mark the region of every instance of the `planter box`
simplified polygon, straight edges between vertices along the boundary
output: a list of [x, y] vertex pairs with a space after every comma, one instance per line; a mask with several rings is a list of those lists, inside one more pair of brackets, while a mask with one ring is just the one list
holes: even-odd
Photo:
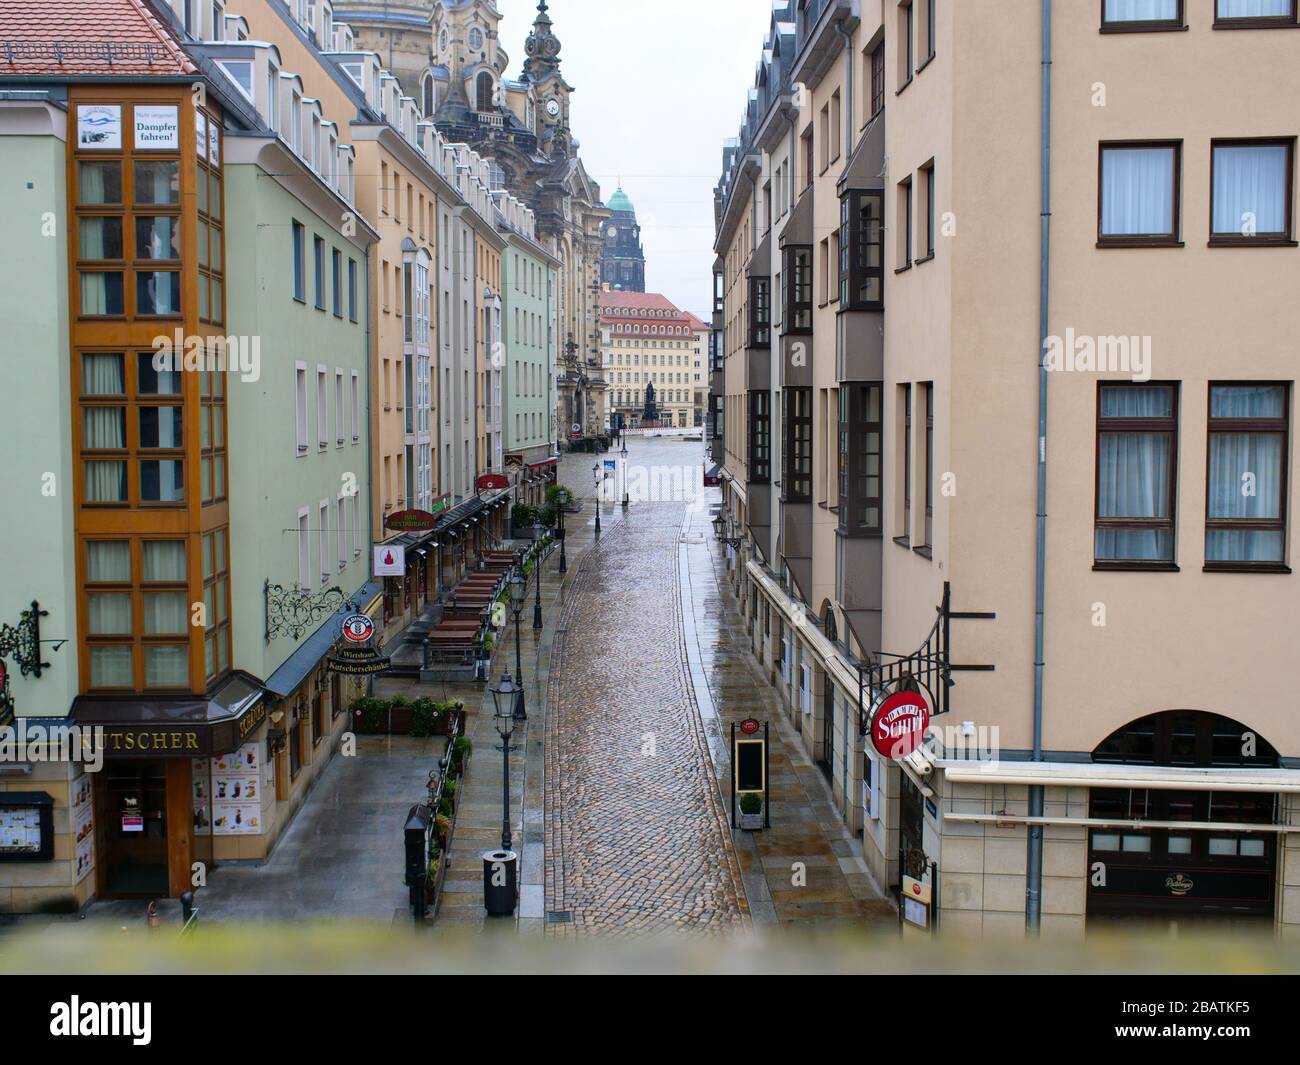
[[739, 813], [739, 827], [743, 830], [749, 831], [762, 830], [764, 827], [764, 814], [760, 811], [759, 813], [751, 814]]
[[[410, 735], [414, 727], [414, 711], [410, 706], [398, 707], [379, 715], [380, 721], [367, 723], [365, 716], [353, 711], [352, 716], [353, 732], [364, 735]], [[452, 728], [452, 714], [444, 712], [439, 714], [433, 724], [431, 734], [435, 736], [449, 735]]]

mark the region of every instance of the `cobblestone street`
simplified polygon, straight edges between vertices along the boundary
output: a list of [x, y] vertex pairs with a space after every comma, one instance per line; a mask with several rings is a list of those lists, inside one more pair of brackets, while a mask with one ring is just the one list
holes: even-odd
[[587, 554], [566, 605], [553, 653], [547, 731], [547, 910], [578, 931], [724, 930], [745, 924], [749, 912], [725, 814], [714, 780], [704, 730], [685, 659], [678, 568], [679, 540], [688, 505], [678, 502], [640, 503]]

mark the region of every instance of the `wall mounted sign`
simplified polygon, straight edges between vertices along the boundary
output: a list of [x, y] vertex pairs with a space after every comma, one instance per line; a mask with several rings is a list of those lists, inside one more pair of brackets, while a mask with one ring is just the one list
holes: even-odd
[[79, 105], [77, 109], [77, 148], [85, 150], [120, 150], [122, 146], [122, 121], [120, 105], [96, 104], [94, 105]]
[[385, 526], [391, 530], [404, 531], [427, 531], [433, 529], [437, 522], [436, 515], [428, 511], [411, 509], [394, 512], [385, 519]]
[[405, 546], [398, 544], [376, 544], [373, 550], [373, 576], [378, 577], [401, 577], [405, 575], [406, 567]]
[[375, 628], [373, 620], [364, 614], [356, 614], [345, 619], [341, 626], [341, 635], [344, 641], [354, 644], [368, 643], [374, 636]]
[[759, 723], [756, 719], [751, 717], [742, 721], [739, 726], [742, 733], [746, 735], [753, 735], [758, 731]]
[[921, 692], [903, 691], [890, 696], [881, 703], [871, 720], [871, 738], [876, 751], [886, 758], [897, 761], [912, 753], [920, 746], [930, 722], [930, 708]]
[[50, 861], [54, 857], [53, 800], [51, 796], [42, 792], [0, 792], [0, 861]]
[[75, 866], [74, 881], [78, 883], [93, 871], [95, 864], [94, 818], [93, 787], [94, 775], [85, 773], [73, 782], [71, 807], [75, 854]]
[[262, 797], [263, 793], [262, 768], [264, 761], [261, 741], [245, 745], [235, 752], [206, 760], [196, 760], [193, 764], [194, 828], [199, 831], [210, 831], [214, 835], [255, 835], [263, 832]]
[[353, 646], [346, 646], [341, 644], [336, 646], [327, 657], [327, 668], [330, 672], [352, 676], [364, 676], [385, 673], [390, 670], [390, 659], [382, 654], [371, 644], [361, 644]]
[[179, 111], [177, 105], [135, 105], [134, 110], [135, 149], [140, 150], [179, 150]]
[[484, 474], [479, 477], [476, 482], [476, 487], [478, 491], [494, 490], [505, 489], [510, 487], [509, 479], [505, 476], [500, 474]]

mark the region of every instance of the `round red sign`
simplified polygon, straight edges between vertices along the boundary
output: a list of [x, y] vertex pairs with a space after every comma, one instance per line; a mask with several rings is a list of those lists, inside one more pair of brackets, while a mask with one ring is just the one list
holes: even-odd
[[898, 760], [910, 754], [920, 746], [930, 722], [930, 710], [923, 695], [916, 691], [897, 692], [883, 701], [876, 712], [871, 722], [871, 736], [874, 747], [881, 755], [892, 760]]
[[374, 621], [364, 614], [357, 614], [346, 618], [342, 624], [342, 635], [345, 640], [354, 643], [364, 643], [371, 639], [374, 633]]
[[755, 719], [751, 718], [747, 718], [740, 723], [741, 732], [747, 735], [751, 735], [757, 732], [759, 727], [759, 722]]

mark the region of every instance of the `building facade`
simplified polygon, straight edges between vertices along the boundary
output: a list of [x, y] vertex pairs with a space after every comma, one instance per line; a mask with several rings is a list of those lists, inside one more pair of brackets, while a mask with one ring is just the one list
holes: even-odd
[[602, 228], [603, 248], [601, 262], [601, 283], [614, 291], [645, 292], [645, 257], [641, 239], [641, 230], [633, 204], [620, 185], [607, 205], [612, 214]]
[[[689, 427], [695, 424], [695, 352], [700, 322], [659, 294], [607, 291], [602, 294], [601, 321], [604, 342], [603, 369], [608, 382], [610, 428]], [[653, 405], [653, 419], [645, 417]]]
[[[1294, 373], [1284, 358], [1293, 312], [1262, 312], [1294, 256], [1295, 117], [1281, 102], [1297, 71], [1290, 13], [1194, 5], [1055, 5], [1049, 34], [1032, 0], [998, 16], [970, 3], [799, 0], [776, 8], [738, 139], [727, 147], [717, 197], [717, 256], [713, 452], [724, 464], [724, 514], [742, 542], [733, 575], [756, 654], [881, 886], [931, 891], [931, 905], [905, 907], [906, 927], [956, 935], [1078, 934], [1120, 920], [1257, 925], [1290, 937], [1300, 932], [1299, 735], [1280, 705], [1292, 665], [1277, 644], [1295, 537], [1287, 519]], [[908, 757], [882, 757], [869, 736], [876, 706], [896, 694], [922, 698], [934, 715], [927, 745]], [[1241, 75], [1231, 103], [1203, 88], [1187, 71], [1208, 65]], [[1254, 308], [1246, 335], [1206, 308], [1225, 290]], [[1245, 678], [1224, 664], [1247, 655], [1268, 665]]]

